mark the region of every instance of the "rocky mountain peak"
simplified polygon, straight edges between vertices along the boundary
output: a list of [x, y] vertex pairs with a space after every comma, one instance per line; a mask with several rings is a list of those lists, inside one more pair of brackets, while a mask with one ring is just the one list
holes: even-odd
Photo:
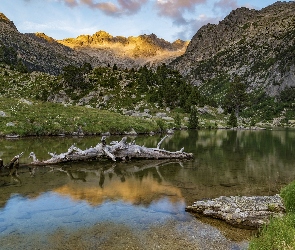
[[101, 31], [99, 31], [92, 35], [93, 41], [98, 42], [102, 42], [100, 43], [107, 42], [108, 42], [112, 40], [113, 36], [108, 33], [108, 32], [100, 30]]
[[157, 65], [163, 63], [167, 63], [183, 53], [188, 43], [184, 41], [178, 40], [173, 43], [168, 42], [161, 38], [159, 38], [153, 33], [148, 35], [146, 34], [140, 35], [136, 37], [132, 36], [128, 37], [118, 36], [113, 36], [107, 32], [101, 30], [91, 35], [81, 35], [76, 38], [68, 38], [57, 42], [74, 49], [88, 54], [93, 58], [97, 65], [103, 66], [116, 64], [118, 67], [125, 68], [137, 68], [146, 64], [151, 65]]
[[50, 37], [43, 33], [37, 32], [36, 31], [35, 36], [41, 39], [43, 39], [48, 42], [51, 43], [56, 43], [55, 39], [54, 39], [51, 37]]
[[3, 21], [8, 22], [12, 22], [2, 13], [0, 13], [0, 20]]
[[108, 38], [112, 38], [113, 36], [108, 33], [108, 32], [101, 30], [97, 32], [92, 36], [97, 37]]
[[3, 22], [11, 26], [12, 28], [17, 29], [13, 22], [8, 18], [7, 17], [6, 15], [0, 12], [0, 22]]
[[235, 10], [232, 10], [229, 15], [225, 17], [223, 21], [220, 22], [221, 24], [226, 25], [232, 25], [230, 26], [236, 25], [240, 25], [246, 22], [252, 18], [257, 12], [257, 10], [251, 9], [249, 9], [245, 7], [242, 7]]

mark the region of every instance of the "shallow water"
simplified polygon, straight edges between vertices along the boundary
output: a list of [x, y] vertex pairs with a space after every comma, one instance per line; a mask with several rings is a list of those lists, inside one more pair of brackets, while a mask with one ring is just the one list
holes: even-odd
[[[186, 152], [194, 152], [195, 158], [189, 161], [135, 161], [115, 163], [106, 160], [65, 164], [55, 166], [31, 168], [25, 167], [20, 168], [17, 176], [7, 176], [6, 172], [0, 172], [0, 249], [160, 249], [245, 249], [251, 232], [231, 228], [218, 221], [205, 219], [199, 220], [184, 211], [186, 205], [191, 205], [196, 199], [213, 198], [222, 195], [272, 195], [279, 192], [280, 188], [294, 179], [295, 170], [292, 155], [295, 144], [295, 130], [269, 131], [239, 131], [213, 130], [211, 131], [184, 131], [178, 132], [166, 139], [160, 147], [174, 151], [184, 147]], [[63, 153], [74, 143], [82, 149], [94, 146], [100, 141], [100, 137], [68, 138], [63, 136], [53, 138], [24, 138], [16, 140], [0, 139], [0, 156], [6, 164], [14, 155], [24, 152], [21, 163], [26, 163], [30, 161], [27, 157], [32, 150], [40, 160], [50, 158], [48, 152]], [[140, 136], [129, 140], [136, 140], [137, 144], [149, 147], [155, 147], [162, 137], [157, 136]], [[113, 136], [108, 138], [108, 142], [121, 139]]]

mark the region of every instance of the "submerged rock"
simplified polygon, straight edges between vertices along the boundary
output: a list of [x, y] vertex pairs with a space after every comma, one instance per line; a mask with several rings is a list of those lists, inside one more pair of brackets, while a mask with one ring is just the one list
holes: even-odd
[[207, 216], [223, 220], [230, 224], [234, 226], [245, 228], [258, 228], [263, 225], [268, 223], [270, 218], [273, 217], [282, 216], [285, 211], [285, 208], [281, 198], [278, 194], [274, 196], [255, 196], [251, 197], [241, 196], [232, 196], [228, 197], [222, 196], [218, 198], [199, 201], [196, 202], [191, 206], [186, 207], [186, 211], [194, 213], [198, 213]]

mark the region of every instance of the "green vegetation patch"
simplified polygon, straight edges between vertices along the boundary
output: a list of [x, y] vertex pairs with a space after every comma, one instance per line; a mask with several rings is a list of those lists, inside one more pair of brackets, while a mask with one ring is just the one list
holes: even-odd
[[295, 249], [295, 181], [294, 181], [282, 189], [280, 194], [284, 202], [286, 209], [287, 214], [281, 218], [274, 218], [270, 221], [269, 225], [265, 226], [261, 231], [258, 237], [254, 238], [250, 243], [249, 248], [250, 250], [254, 249], [265, 250], [274, 249], [272, 250], [287, 249]]
[[1, 119], [0, 132], [1, 135], [16, 134], [23, 136], [42, 135], [56, 135], [62, 133], [67, 134], [71, 134], [81, 128], [85, 134], [98, 134], [106, 132], [115, 133], [122, 133], [130, 131], [133, 127], [137, 133], [146, 133], [152, 131], [156, 131], [159, 129], [156, 123], [150, 120], [140, 118], [124, 116], [119, 114], [108, 111], [76, 106], [71, 106], [65, 107], [64, 105], [51, 103], [32, 102], [22, 99], [19, 100], [15, 99], [1, 98], [0, 103], [0, 111], [4, 112], [0, 118]]
[[288, 249], [295, 249], [295, 213], [290, 213], [292, 214], [288, 214], [282, 218], [276, 218], [272, 219], [268, 226], [264, 227], [261, 232], [259, 236], [253, 240], [251, 242], [249, 246], [249, 250], [268, 250], [273, 249], [271, 250]]
[[295, 213], [295, 181], [292, 182], [281, 190], [281, 197], [283, 198], [285, 207], [286, 207], [286, 211], [290, 213]]

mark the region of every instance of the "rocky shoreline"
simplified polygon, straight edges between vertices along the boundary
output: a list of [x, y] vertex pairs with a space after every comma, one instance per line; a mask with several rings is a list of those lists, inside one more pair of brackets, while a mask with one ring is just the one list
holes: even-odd
[[281, 197], [278, 194], [273, 196], [254, 196], [250, 197], [244, 196], [229, 196], [231, 197], [222, 196], [218, 198], [212, 199], [203, 200], [194, 202], [193, 206], [187, 206], [186, 211], [193, 213], [197, 213], [206, 216], [222, 220], [233, 226], [243, 228], [252, 229], [256, 229], [268, 223], [271, 217], [275, 217], [282, 216], [285, 212], [285, 208]]

